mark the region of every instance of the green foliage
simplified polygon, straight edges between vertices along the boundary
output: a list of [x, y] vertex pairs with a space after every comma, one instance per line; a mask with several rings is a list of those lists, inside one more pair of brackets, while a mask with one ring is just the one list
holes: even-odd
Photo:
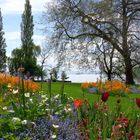
[[6, 67], [6, 45], [5, 40], [3, 36], [4, 35], [3, 26], [2, 20], [1, 9], [0, 10], [0, 71], [5, 71]]
[[33, 38], [33, 29], [34, 25], [33, 22], [33, 18], [31, 8], [30, 1], [28, 0], [26, 0], [25, 7], [25, 9], [22, 15], [21, 32], [21, 40], [22, 42], [21, 49], [23, 52], [22, 63], [21, 63], [24, 68], [25, 68], [25, 72], [30, 72], [31, 76], [32, 75], [36, 74], [34, 73], [34, 69], [37, 69], [37, 60], [36, 56], [41, 52], [40, 47], [34, 44], [33, 41], [32, 36]]

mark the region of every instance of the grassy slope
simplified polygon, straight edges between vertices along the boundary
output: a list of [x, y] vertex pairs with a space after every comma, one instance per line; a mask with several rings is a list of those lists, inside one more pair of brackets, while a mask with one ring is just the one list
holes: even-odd
[[[83, 95], [82, 96], [82, 91], [80, 87], [80, 84], [78, 83], [65, 83], [65, 87], [64, 92], [68, 94], [66, 95], [73, 97], [75, 99], [82, 99]], [[125, 112], [129, 112], [130, 113], [132, 109], [132, 105], [133, 106], [135, 110], [140, 111], [140, 109], [136, 106], [135, 108], [134, 105], [136, 105], [132, 102], [134, 102], [133, 99], [138, 98], [140, 98], [140, 94], [129, 94], [129, 96], [127, 97], [122, 97], [121, 100], [122, 110], [124, 111], [125, 109]], [[56, 82], [52, 83], [52, 93], [57, 94], [60, 92], [61, 85], [62, 84], [57, 82], [55, 83]], [[85, 94], [86, 98], [92, 103], [94, 103], [94, 101], [96, 101], [102, 97], [99, 95], [89, 94]], [[111, 109], [114, 109], [116, 105], [116, 101], [117, 97], [115, 96], [110, 96], [108, 101], [107, 102]], [[47, 90], [47, 85], [45, 82], [43, 85], [43, 88], [46, 92]]]

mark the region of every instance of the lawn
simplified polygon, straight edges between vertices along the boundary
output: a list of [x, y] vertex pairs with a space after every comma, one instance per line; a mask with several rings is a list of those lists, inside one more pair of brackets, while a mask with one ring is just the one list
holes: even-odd
[[[135, 104], [135, 100], [136, 98], [140, 98], [140, 94], [129, 94], [129, 95], [125, 97], [121, 97], [121, 101], [122, 111], [125, 111], [127, 113], [131, 113], [132, 109], [135, 108], [135, 110], [140, 112], [138, 107]], [[75, 99], [82, 99], [83, 97], [81, 86], [81, 84], [79, 83], [74, 83], [66, 82], [65, 84], [64, 91], [69, 97], [73, 97]], [[116, 96], [110, 96], [108, 101], [107, 102], [107, 103], [109, 106], [111, 110], [114, 110], [116, 106], [116, 104], [118, 97]], [[94, 103], [94, 101], [96, 101], [100, 100], [101, 96], [101, 95], [90, 94], [86, 93], [85, 96], [90, 102], [90, 103]], [[63, 83], [59, 82], [52, 82], [52, 94], [57, 94], [60, 92], [61, 84]], [[43, 90], [46, 91], [48, 90], [48, 86], [47, 83], [43, 83]]]

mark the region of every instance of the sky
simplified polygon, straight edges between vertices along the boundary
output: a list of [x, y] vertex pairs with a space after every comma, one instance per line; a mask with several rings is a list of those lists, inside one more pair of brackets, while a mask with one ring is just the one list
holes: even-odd
[[[11, 56], [11, 51], [15, 48], [20, 47], [21, 43], [20, 34], [21, 30], [20, 25], [22, 20], [21, 17], [24, 10], [24, 8], [25, 0], [0, 0], [0, 6], [2, 14], [3, 20], [3, 30], [5, 33], [4, 38], [5, 36], [7, 46], [6, 51], [7, 49], [7, 56]], [[33, 35], [34, 43], [37, 45], [41, 45], [45, 38], [45, 34], [44, 36], [42, 29], [45, 27], [41, 24], [42, 16], [42, 15], [45, 10], [45, 5], [52, 0], [30, 0], [30, 2], [32, 6], [32, 12], [34, 19], [34, 37]]]

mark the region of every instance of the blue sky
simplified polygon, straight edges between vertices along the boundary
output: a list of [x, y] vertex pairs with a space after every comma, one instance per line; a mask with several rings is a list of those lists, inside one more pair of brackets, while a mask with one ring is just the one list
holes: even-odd
[[[10, 56], [13, 49], [17, 47], [20, 47], [21, 44], [20, 37], [21, 28], [20, 30], [21, 19], [22, 21], [21, 17], [24, 10], [24, 8], [25, 0], [0, 0], [0, 6], [3, 18], [3, 29], [5, 33], [5, 37], [7, 46], [7, 56]], [[34, 17], [34, 34], [33, 38], [36, 45], [42, 45], [42, 43], [45, 38], [45, 36], [41, 30], [42, 28], [43, 30], [43, 25], [40, 24], [40, 23], [42, 16], [42, 12], [46, 10], [45, 9], [44, 7], [46, 3], [52, 0], [30, 0], [30, 2], [32, 6], [32, 13]]]

